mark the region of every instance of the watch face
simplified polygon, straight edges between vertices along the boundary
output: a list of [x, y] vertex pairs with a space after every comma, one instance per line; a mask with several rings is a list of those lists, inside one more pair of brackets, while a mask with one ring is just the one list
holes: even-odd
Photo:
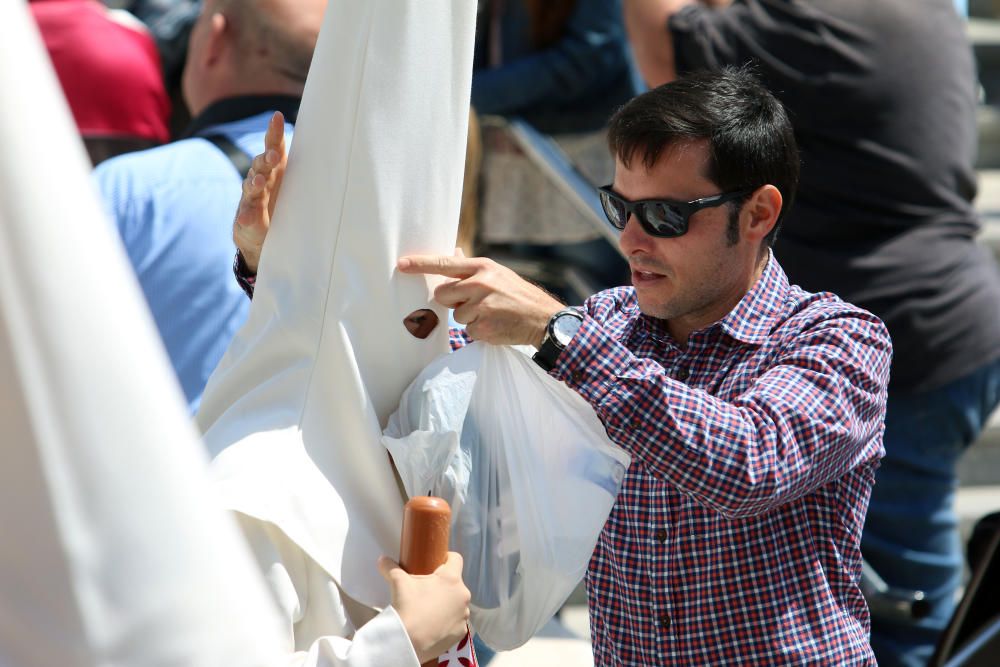
[[572, 314], [560, 315], [553, 323], [552, 330], [553, 337], [561, 347], [565, 347], [570, 341], [576, 333], [581, 325], [582, 321], [578, 315]]

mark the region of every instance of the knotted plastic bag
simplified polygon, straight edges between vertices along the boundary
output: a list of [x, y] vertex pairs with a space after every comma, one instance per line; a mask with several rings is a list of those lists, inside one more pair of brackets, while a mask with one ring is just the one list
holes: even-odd
[[631, 457], [609, 441], [604, 428], [589, 404], [570, 388], [546, 374], [519, 348], [473, 343], [430, 364], [405, 391], [398, 411], [391, 417], [383, 438], [409, 495], [437, 495], [448, 501], [453, 509], [451, 548], [464, 557], [463, 579], [472, 593], [472, 626], [491, 647], [502, 650], [518, 647], [537, 632], [558, 610], [583, 577], [596, 542], [615, 500]]

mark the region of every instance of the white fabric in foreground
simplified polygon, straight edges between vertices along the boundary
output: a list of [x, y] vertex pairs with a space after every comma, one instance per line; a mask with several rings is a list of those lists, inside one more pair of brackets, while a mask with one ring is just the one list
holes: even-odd
[[[281, 197], [263, 254], [253, 303], [247, 323], [235, 338], [205, 390], [198, 420], [215, 461], [224, 495], [232, 509], [278, 526], [357, 601], [377, 608], [389, 604], [387, 587], [375, 568], [378, 555], [397, 555], [403, 502], [379, 436], [406, 386], [429, 361], [447, 351], [446, 313], [431, 303], [427, 279], [396, 274], [395, 262], [402, 253], [452, 253], [455, 241], [464, 166], [476, 3], [470, 0], [332, 0], [328, 5], [300, 111]], [[441, 325], [427, 340], [414, 339], [402, 325], [405, 316], [419, 307], [436, 309]]]
[[89, 163], [24, 2], [1, 2], [0, 13], [7, 57], [0, 58], [0, 144], [4, 149], [0, 159], [0, 440], [4, 448], [0, 471], [0, 665], [64, 667], [187, 665], [262, 665], [281, 655], [280, 629], [274, 607], [232, 519], [219, 508], [208, 481], [206, 456], [186, 415], [182, 398], [128, 263], [100, 209], [88, 180]]

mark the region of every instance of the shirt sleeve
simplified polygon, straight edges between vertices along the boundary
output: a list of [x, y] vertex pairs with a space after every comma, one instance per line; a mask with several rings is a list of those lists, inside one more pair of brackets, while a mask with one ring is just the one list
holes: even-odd
[[612, 438], [653, 475], [664, 480], [699, 503], [731, 518], [758, 515], [812, 492], [859, 466], [879, 459], [891, 349], [888, 333], [878, 319], [860, 312], [827, 318], [801, 333], [759, 376], [747, 378], [747, 389], [728, 401], [672, 379], [657, 362], [636, 357], [589, 316], [561, 356], [553, 373], [590, 402]]
[[760, 39], [748, 18], [740, 15], [745, 11], [739, 6], [731, 6], [725, 9], [716, 9], [700, 4], [693, 4], [683, 8], [669, 18], [667, 25], [673, 42], [675, 59], [678, 74], [704, 69], [717, 69], [726, 65], [741, 64], [752, 58], [753, 44]]
[[[758, 76], [784, 101], [796, 98], [796, 90], [806, 82], [816, 83], [828, 80], [832, 72], [851, 71], [859, 66], [852, 43], [857, 37], [857, 27], [838, 23], [810, 3], [766, 2], [759, 0], [741, 0], [723, 8], [714, 8], [699, 4], [686, 6], [670, 17], [667, 25], [673, 45], [676, 67], [679, 75], [698, 70], [716, 70], [726, 66], [756, 65]], [[807, 94], [816, 94], [811, 89], [805, 88]]]
[[237, 250], [233, 266], [233, 271], [237, 282], [249, 299], [253, 300], [256, 278], [256, 273], [251, 273], [246, 264], [240, 251]]
[[465, 328], [459, 327], [449, 327], [449, 340], [450, 350], [453, 352], [458, 350], [473, 342], [473, 340]]
[[112, 227], [116, 232], [133, 267], [143, 266], [148, 262], [145, 253], [150, 250], [149, 243], [142, 240], [143, 235], [148, 233], [148, 228], [152, 221], [148, 218], [154, 208], [149, 198], [148, 192], [141, 178], [133, 178], [133, 171], [128, 168], [130, 155], [112, 157], [97, 165], [92, 172], [92, 181], [100, 197], [102, 206]]
[[586, 93], [611, 85], [628, 66], [625, 45], [625, 35], [619, 0], [580, 0], [568, 24], [565, 35], [551, 47], [516, 59], [497, 68], [477, 70], [474, 74], [471, 93], [473, 105], [480, 114], [508, 114], [521, 112], [543, 102], [557, 104], [571, 102]]
[[418, 667], [420, 663], [398, 615], [392, 607], [388, 607], [362, 626], [351, 639], [329, 635], [316, 640], [307, 652], [296, 654], [298, 660], [291, 663], [295, 667], [381, 667], [385, 665], [398, 665], [402, 667]]
[[[346, 607], [336, 584], [323, 570], [276, 527], [271, 524], [237, 513], [237, 519], [277, 604], [279, 614], [286, 627], [288, 655], [280, 667], [380, 667], [384, 665], [398, 665], [402, 667], [419, 667], [419, 662], [399, 615], [392, 607], [388, 607], [357, 628]], [[306, 637], [296, 635], [308, 633]]]

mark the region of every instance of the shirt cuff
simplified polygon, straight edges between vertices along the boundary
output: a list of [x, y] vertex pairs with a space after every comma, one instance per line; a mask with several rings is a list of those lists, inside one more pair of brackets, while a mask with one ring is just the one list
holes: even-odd
[[602, 325], [592, 318], [585, 316], [583, 322], [577, 332], [559, 356], [550, 374], [572, 388], [593, 406], [598, 407], [613, 389], [619, 378], [631, 368], [634, 357], [623, 345], [609, 334]]
[[254, 293], [256, 278], [256, 273], [252, 273], [248, 268], [241, 253], [238, 249], [234, 260], [233, 269], [236, 280], [239, 285], [250, 299], [252, 300]]
[[374, 618], [366, 623], [356, 632], [352, 642], [349, 664], [382, 665], [398, 665], [402, 667], [420, 667], [419, 661], [404, 625], [396, 610], [391, 606], [386, 608]]

